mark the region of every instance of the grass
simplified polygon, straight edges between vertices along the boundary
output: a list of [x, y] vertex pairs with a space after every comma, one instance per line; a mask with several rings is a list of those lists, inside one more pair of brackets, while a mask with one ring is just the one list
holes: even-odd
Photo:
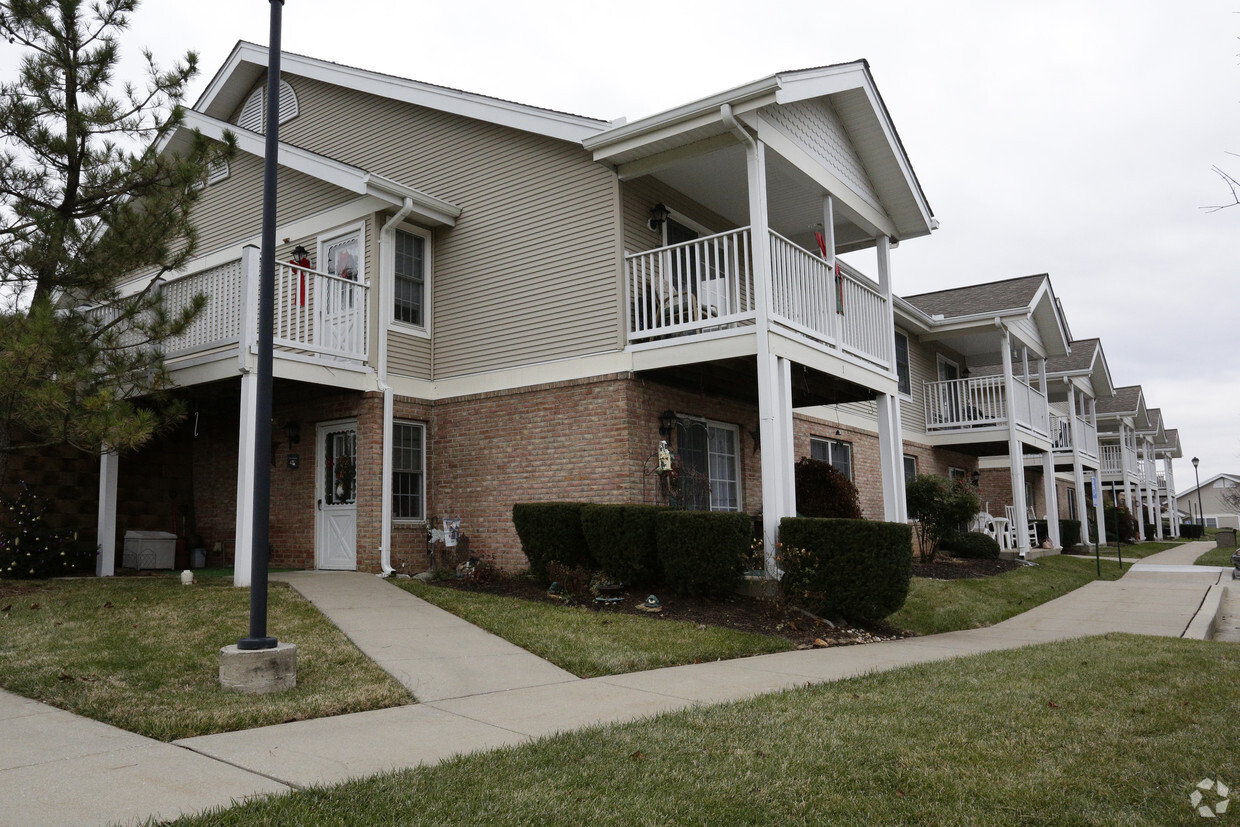
[[1233, 564], [1231, 558], [1237, 549], [1227, 548], [1215, 548], [1198, 557], [1194, 562], [1195, 565], [1204, 566], [1214, 566], [1231, 568]]
[[515, 824], [577, 825], [750, 824], [1089, 824], [1162, 825], [1203, 823], [1189, 805], [1189, 794], [1203, 777], [1240, 783], [1240, 718], [1234, 714], [1235, 687], [1240, 680], [1240, 648], [1233, 644], [1113, 634], [900, 669], [730, 704], [698, 708], [647, 720], [574, 732], [511, 748], [453, 759], [441, 764], [272, 798], [175, 822], [182, 825]]
[[[1037, 559], [1037, 565], [986, 578], [950, 580], [938, 580], [914, 577], [908, 597], [903, 607], [887, 620], [894, 625], [921, 634], [931, 634], [993, 625], [1067, 593], [1098, 578], [1095, 560], [1057, 555]], [[1122, 572], [1117, 562], [1103, 560], [1101, 580], [1117, 580]]]
[[427, 585], [413, 580], [399, 580], [398, 586], [579, 676], [592, 677], [789, 650], [794, 646], [787, 639], [659, 618], [596, 612], [580, 606], [551, 604]]
[[0, 597], [0, 688], [167, 742], [180, 738], [412, 703], [410, 693], [364, 656], [308, 602], [282, 584], [271, 583], [267, 628], [280, 639], [297, 644], [297, 686], [293, 691], [267, 696], [247, 696], [221, 689], [218, 677], [220, 648], [235, 642], [248, 631], [249, 589], [235, 589], [227, 578], [201, 576], [197, 585], [185, 588], [175, 576], [8, 582]]

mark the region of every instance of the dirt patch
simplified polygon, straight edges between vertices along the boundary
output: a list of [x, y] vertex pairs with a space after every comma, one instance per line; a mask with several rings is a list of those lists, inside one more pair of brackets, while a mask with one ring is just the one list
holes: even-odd
[[958, 558], [939, 556], [933, 563], [925, 564], [913, 562], [913, 576], [935, 579], [946, 580], [987, 577], [1012, 571], [1023, 566], [1018, 560], [983, 560]]
[[[601, 613], [617, 613], [642, 617], [652, 622], [681, 621], [785, 638], [802, 648], [857, 644], [907, 637], [909, 633], [882, 622], [864, 627], [837, 623], [836, 628], [776, 601], [737, 595], [714, 598], [686, 597], [655, 589], [663, 607], [659, 613], [648, 613], [637, 608], [650, 592], [634, 590], [623, 592], [621, 602], [610, 604], [595, 603], [590, 594], [570, 599], [573, 603]], [[433, 581], [428, 585], [499, 595], [540, 602], [563, 603], [563, 599], [548, 596], [545, 588], [530, 580], [522, 578], [505, 578], [483, 583], [458, 580]]]

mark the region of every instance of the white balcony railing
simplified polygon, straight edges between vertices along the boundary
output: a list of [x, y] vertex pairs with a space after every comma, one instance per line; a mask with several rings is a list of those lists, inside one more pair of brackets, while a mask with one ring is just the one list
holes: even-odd
[[[1056, 452], [1072, 453], [1073, 446], [1071, 420], [1068, 416], [1059, 414], [1051, 414], [1051, 433], [1053, 440], [1053, 447]], [[1082, 435], [1082, 444], [1078, 450], [1084, 456], [1094, 459], [1098, 458], [1098, 439], [1096, 427], [1083, 417], [1076, 416], [1078, 432]]]
[[1101, 456], [1101, 470], [1104, 475], [1114, 475], [1137, 474], [1137, 458], [1135, 450], [1128, 446], [1116, 444], [1104, 444], [1100, 446]]
[[1031, 387], [1018, 378], [1013, 380], [1014, 398], [1009, 405], [1002, 375], [926, 382], [924, 398], [927, 430], [938, 431], [1006, 426], [1010, 416], [1014, 416], [1016, 424], [1042, 436], [1051, 436], [1049, 417], [1045, 394]]
[[[276, 266], [273, 341], [276, 351], [293, 352], [314, 358], [363, 362], [367, 359], [368, 285], [281, 262]], [[164, 356], [175, 369], [175, 360], [189, 356], [222, 351], [234, 353], [242, 339], [242, 319], [245, 312], [258, 313], [256, 304], [246, 299], [242, 259], [238, 259], [170, 281], [162, 287], [162, 299], [168, 315], [176, 315], [199, 295], [207, 297], [206, 305], [183, 332], [162, 342]], [[108, 321], [116, 314], [105, 306], [91, 311], [97, 320]], [[132, 332], [122, 334], [122, 344], [137, 338]]]
[[[640, 342], [754, 324], [756, 317], [752, 238], [748, 227], [625, 256], [629, 342]], [[771, 321], [826, 345], [890, 370], [892, 358], [887, 300], [871, 282], [841, 262], [839, 278], [834, 277], [824, 260], [771, 231], [769, 237], [772, 266]]]

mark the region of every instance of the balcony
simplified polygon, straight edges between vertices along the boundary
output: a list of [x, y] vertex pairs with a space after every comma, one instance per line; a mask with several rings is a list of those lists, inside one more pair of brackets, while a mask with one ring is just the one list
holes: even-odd
[[[329, 363], [334, 366], [364, 365], [368, 358], [368, 288], [366, 284], [281, 262], [276, 265], [273, 338], [275, 357]], [[202, 294], [208, 301], [183, 333], [165, 340], [162, 347], [166, 363], [172, 371], [189, 362], [237, 355], [242, 341], [252, 342], [257, 321], [257, 273], [248, 292], [245, 271], [249, 260], [256, 271], [257, 256], [247, 259], [240, 258], [167, 282], [160, 291], [167, 314], [175, 315]], [[92, 315], [103, 323], [116, 314], [107, 307], [93, 309]], [[135, 334], [123, 334], [121, 344], [138, 344]], [[248, 316], [256, 321], [249, 331], [244, 330], [242, 322]]]
[[[1073, 446], [1071, 420], [1067, 415], [1052, 414], [1050, 420], [1053, 439], [1053, 450], [1058, 454], [1073, 454]], [[1084, 417], [1076, 416], [1077, 426], [1082, 436], [1082, 443], [1078, 450], [1082, 457], [1094, 460], [1098, 459], [1099, 447], [1097, 429]]]
[[[628, 342], [641, 343], [755, 325], [757, 319], [751, 229], [743, 228], [625, 256]], [[827, 349], [844, 353], [884, 370], [891, 370], [893, 345], [887, 321], [891, 309], [877, 286], [852, 268], [839, 261], [839, 275], [833, 276], [826, 261], [770, 230], [772, 272], [771, 323], [808, 339]]]
[[1008, 427], [1010, 415], [1017, 426], [1042, 437], [1051, 437], [1046, 395], [1017, 378], [1013, 378], [1014, 397], [1009, 405], [1003, 376], [990, 375], [963, 379], [926, 382], [924, 397], [927, 432], [946, 432], [985, 429], [997, 430]]
[[1100, 445], [1101, 455], [1101, 471], [1104, 476], [1113, 476], [1136, 475], [1138, 459], [1135, 449], [1127, 445], [1111, 444]]

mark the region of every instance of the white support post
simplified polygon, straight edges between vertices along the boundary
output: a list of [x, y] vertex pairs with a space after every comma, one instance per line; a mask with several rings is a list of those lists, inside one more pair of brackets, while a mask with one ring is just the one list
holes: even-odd
[[1067, 379], [1070, 416], [1070, 430], [1072, 445], [1073, 475], [1075, 499], [1075, 512], [1081, 523], [1081, 543], [1088, 543], [1088, 522], [1086, 502], [1084, 487], [1085, 482], [1081, 454], [1081, 448], [1084, 437], [1078, 417], [1078, 401], [1073, 384]]
[[1042, 464], [1044, 488], [1044, 498], [1047, 505], [1046, 516], [1048, 538], [1055, 549], [1062, 549], [1061, 535], [1059, 529], [1059, 512], [1053, 455], [1052, 451], [1044, 451], [1042, 455]]
[[1094, 471], [1093, 477], [1097, 482], [1097, 490], [1094, 499], [1095, 518], [1098, 541], [1099, 545], [1105, 545], [1107, 541], [1105, 521], [1105, 513], [1102, 494], [1103, 490], [1102, 485], [1101, 470], [1099, 469]]
[[1150, 518], [1150, 524], [1155, 527], [1155, 539], [1163, 540], [1160, 500], [1160, 496], [1157, 483], [1156, 464], [1152, 443], [1147, 440], [1145, 444], [1145, 469], [1146, 485], [1149, 492], [1148, 507]]
[[[1016, 426], [1016, 418], [1012, 403], [1015, 398], [1015, 382], [1011, 352], [1011, 342], [1010, 333], [1006, 327], [1001, 327], [1002, 337], [1001, 349], [1003, 360], [1005, 394], [1008, 401], [1008, 446], [1012, 496], [1015, 520], [1011, 528], [1016, 538], [1017, 549], [1020, 557], [1027, 558], [1030, 550], [1028, 535], [1026, 528], [1027, 514], [1027, 506], [1025, 498], [1025, 479], [1023, 453]], [[1026, 377], [1027, 375], [1027, 354], [1026, 356]]]
[[1167, 506], [1169, 518], [1170, 537], [1178, 537], [1180, 533], [1180, 528], [1178, 510], [1178, 503], [1175, 498], [1175, 491], [1172, 470], [1172, 458], [1168, 455], [1163, 458], [1164, 479], [1165, 481]]
[[253, 511], [256, 465], [259, 454], [255, 441], [257, 406], [258, 377], [254, 371], [253, 352], [257, 339], [257, 314], [260, 252], [258, 246], [248, 245], [242, 250], [242, 267], [241, 271], [243, 295], [239, 355], [240, 381], [241, 387], [239, 413], [236, 514], [234, 552], [234, 587], [248, 587], [251, 581], [253, 544]]
[[106, 577], [115, 575], [116, 535], [116, 514], [119, 455], [104, 445], [100, 453], [100, 470], [96, 541], [97, 545], [96, 576]]
[[779, 407], [779, 418], [781, 469], [781, 490], [782, 516], [796, 516], [795, 465], [796, 457], [792, 397], [792, 363], [789, 359], [780, 357], [776, 360], [777, 378], [776, 396]]
[[[902, 416], [898, 394], [882, 394], [877, 399], [881, 478], [885, 521], [907, 523], [907, 505], [903, 469]], [[894, 354], [894, 305], [890, 255], [891, 249], [890, 237], [883, 235], [876, 238], [878, 285], [887, 305], [883, 320], [885, 341], [889, 348], [892, 376], [896, 373]]]
[[1122, 465], [1124, 466], [1123, 478], [1125, 501], [1125, 506], [1137, 522], [1137, 530], [1140, 541], [1145, 541], [1143, 520], [1139, 501], [1134, 499], [1134, 487], [1130, 478], [1135, 475], [1136, 467], [1129, 467], [1134, 463], [1135, 445], [1125, 423], [1121, 420], [1120, 427]]

